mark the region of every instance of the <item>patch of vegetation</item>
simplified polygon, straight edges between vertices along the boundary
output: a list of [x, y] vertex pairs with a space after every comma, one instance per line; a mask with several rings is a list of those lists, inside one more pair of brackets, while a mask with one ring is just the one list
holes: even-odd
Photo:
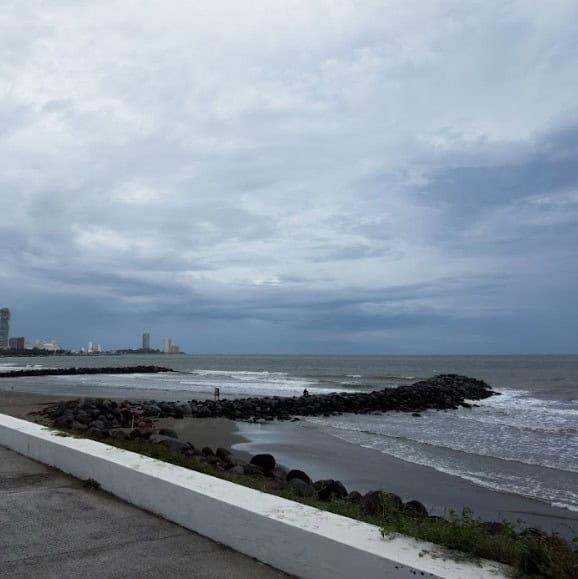
[[433, 543], [451, 550], [446, 557], [454, 560], [475, 559], [487, 559], [511, 566], [518, 577], [540, 577], [548, 579], [575, 579], [578, 575], [578, 552], [576, 548], [576, 539], [571, 543], [555, 535], [547, 535], [535, 530], [518, 530], [508, 522], [490, 523], [479, 521], [466, 509], [460, 516], [452, 512], [448, 518], [415, 516], [402, 509], [393, 501], [383, 496], [381, 513], [371, 515], [364, 512], [359, 504], [343, 500], [322, 501], [315, 497], [303, 498], [297, 496], [291, 488], [269, 478], [240, 475], [200, 462], [193, 457], [187, 457], [164, 446], [150, 443], [140, 440], [124, 440], [106, 439], [107, 444], [264, 492], [272, 494], [350, 518], [379, 526], [385, 539], [395, 534], [400, 534]]

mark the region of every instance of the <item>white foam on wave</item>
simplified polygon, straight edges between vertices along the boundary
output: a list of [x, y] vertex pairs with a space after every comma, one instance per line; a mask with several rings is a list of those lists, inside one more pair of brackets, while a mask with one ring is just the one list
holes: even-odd
[[576, 401], [562, 401], [534, 398], [528, 391], [511, 389], [503, 391], [502, 395], [479, 401], [481, 411], [469, 413], [461, 413], [457, 416], [463, 419], [476, 421], [488, 425], [501, 425], [538, 432], [567, 435], [566, 434], [578, 433], [578, 405]]
[[477, 456], [526, 465], [547, 468], [572, 473], [578, 473], [578, 464], [571, 464], [564, 460], [550, 460], [546, 458], [537, 459], [509, 456], [492, 451], [493, 449], [470, 445], [467, 440], [457, 437], [449, 437], [443, 440], [436, 441], [420, 437], [419, 430], [412, 436], [389, 433], [382, 430], [372, 429], [370, 425], [359, 426], [354, 424], [348, 424], [332, 419], [317, 417], [308, 417], [307, 421], [338, 431], [363, 434], [384, 441], [388, 440], [431, 447], [432, 451], [439, 450], [448, 450], [472, 456]]
[[236, 397], [249, 396], [301, 396], [305, 388], [312, 394], [322, 394], [337, 390], [342, 392], [354, 391], [354, 389], [319, 386], [317, 382], [302, 378], [293, 377], [284, 372], [261, 372], [209, 370], [195, 370], [195, 372], [150, 374], [111, 374], [76, 376], [63, 376], [57, 378], [72, 382], [95, 385], [102, 387], [125, 388], [136, 390], [155, 390], [188, 392], [192, 394], [212, 396], [215, 387], [219, 387], [222, 397], [232, 396]]
[[551, 506], [555, 507], [560, 508], [574, 512], [578, 512], [578, 505], [569, 505], [565, 503], [553, 502], [552, 501]]
[[26, 364], [16, 365], [13, 363], [0, 363], [0, 373], [6, 372], [27, 370], [38, 369], [46, 369], [49, 367], [39, 364]]
[[255, 371], [229, 370], [196, 369], [188, 373], [200, 376], [216, 376], [233, 377], [239, 379], [267, 379], [273, 377], [287, 377], [287, 373], [283, 372]]

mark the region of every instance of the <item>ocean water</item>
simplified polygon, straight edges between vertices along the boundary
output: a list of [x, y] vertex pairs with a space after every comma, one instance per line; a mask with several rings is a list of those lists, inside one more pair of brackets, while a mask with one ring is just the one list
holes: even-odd
[[480, 402], [478, 408], [444, 412], [425, 412], [420, 419], [401, 413], [307, 418], [309, 423], [330, 435], [406, 461], [428, 466], [487, 488], [518, 494], [578, 512], [578, 356], [549, 357], [432, 357], [200, 356], [152, 356], [142, 356], [22, 359], [1, 359], [0, 371], [24, 365], [37, 365], [49, 367], [123, 365], [150, 363], [168, 366], [183, 373], [162, 375], [57, 377], [0, 381], [0, 387], [65, 394], [171, 398], [182, 399], [211, 397], [215, 385], [220, 387], [222, 396], [233, 397], [270, 395], [299, 396], [305, 387], [312, 393], [336, 391], [365, 391], [411, 383], [438, 373], [454, 372], [484, 379], [503, 395]]

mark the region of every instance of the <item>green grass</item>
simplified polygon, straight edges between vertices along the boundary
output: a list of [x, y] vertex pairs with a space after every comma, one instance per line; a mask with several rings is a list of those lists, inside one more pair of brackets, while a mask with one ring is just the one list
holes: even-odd
[[[376, 515], [370, 515], [364, 512], [359, 505], [343, 500], [324, 502], [316, 498], [299, 498], [285, 485], [269, 478], [238, 475], [201, 462], [192, 457], [186, 457], [163, 446], [136, 440], [122, 440], [106, 439], [106, 443], [114, 446], [271, 494], [279, 496], [347, 517], [380, 526], [384, 540], [397, 533], [433, 543], [450, 550], [439, 555], [456, 560], [465, 559], [487, 559], [511, 566], [518, 577], [541, 577], [549, 579], [576, 579], [578, 575], [578, 553], [575, 542], [571, 543], [556, 536], [534, 535], [524, 532], [507, 523], [490, 526], [472, 517], [470, 512], [465, 511], [459, 516], [452, 512], [448, 518], [415, 517], [410, 515], [385, 498], [382, 503], [382, 512]], [[85, 438], [93, 437], [81, 435]]]

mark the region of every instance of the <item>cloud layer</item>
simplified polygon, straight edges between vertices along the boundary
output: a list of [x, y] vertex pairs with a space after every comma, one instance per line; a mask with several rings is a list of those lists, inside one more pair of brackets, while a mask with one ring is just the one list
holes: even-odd
[[390, 0], [365, 2], [316, 0], [182, 2], [177, 0], [82, 3], [7, 0], [0, 6], [0, 296], [13, 309], [15, 332], [56, 338], [72, 347], [90, 339], [121, 347], [147, 328], [159, 337], [171, 333], [192, 351], [295, 352], [577, 352], [578, 338], [571, 321], [578, 313], [578, 29], [578, 6], [573, 0], [543, 3], [488, 0], [481, 2]]

